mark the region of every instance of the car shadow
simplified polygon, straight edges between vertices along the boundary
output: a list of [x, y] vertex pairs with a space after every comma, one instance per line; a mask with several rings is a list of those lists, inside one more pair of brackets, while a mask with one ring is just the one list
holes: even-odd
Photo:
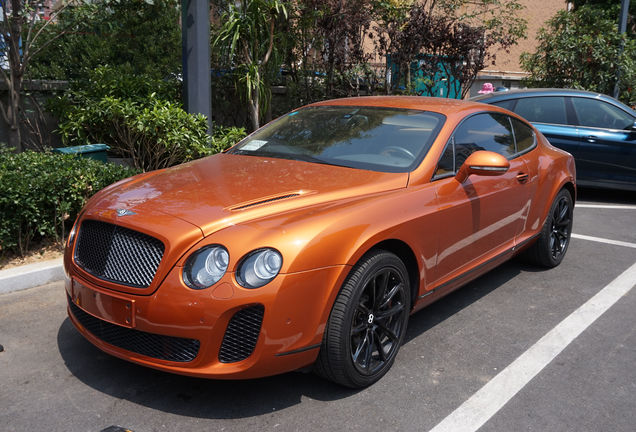
[[[354, 395], [360, 391], [343, 388], [310, 373], [293, 372], [273, 377], [259, 379], [230, 381], [201, 379], [167, 373], [129, 363], [104, 353], [85, 340], [75, 329], [67, 317], [60, 326], [57, 337], [58, 348], [65, 365], [71, 373], [83, 383], [102, 393], [168, 413], [198, 418], [223, 419], [245, 418], [269, 413], [299, 404], [303, 398], [325, 401], [339, 400]], [[406, 337], [405, 344], [501, 286], [524, 270], [533, 270], [514, 259], [436, 302], [411, 317]]]
[[636, 191], [626, 191], [618, 190], [598, 189], [585, 187], [579, 187], [577, 190], [577, 201], [582, 201], [597, 202], [605, 204], [636, 204]]

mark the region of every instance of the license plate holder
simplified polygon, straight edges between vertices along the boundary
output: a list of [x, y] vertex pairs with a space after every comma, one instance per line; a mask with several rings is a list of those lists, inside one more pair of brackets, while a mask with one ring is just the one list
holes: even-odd
[[84, 311], [98, 318], [114, 324], [130, 328], [135, 326], [134, 300], [127, 299], [103, 293], [90, 288], [74, 280], [71, 287], [71, 300]]

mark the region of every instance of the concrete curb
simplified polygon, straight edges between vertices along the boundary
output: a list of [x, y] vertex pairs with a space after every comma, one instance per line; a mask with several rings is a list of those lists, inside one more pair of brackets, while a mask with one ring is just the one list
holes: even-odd
[[0, 270], [0, 294], [22, 290], [61, 280], [64, 278], [63, 261], [62, 257], [57, 259], [51, 260], [21, 266], [4, 270]]

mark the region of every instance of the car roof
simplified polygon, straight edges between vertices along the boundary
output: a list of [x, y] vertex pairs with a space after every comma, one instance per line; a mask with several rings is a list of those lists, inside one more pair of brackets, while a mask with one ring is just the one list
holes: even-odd
[[335, 99], [318, 102], [308, 105], [309, 107], [318, 106], [364, 106], [394, 108], [413, 109], [427, 111], [437, 112], [448, 116], [462, 111], [483, 110], [485, 109], [492, 110], [492, 106], [487, 108], [481, 103], [473, 101], [434, 97], [414, 96], [365, 96], [358, 97]]
[[619, 101], [607, 95], [601, 93], [575, 89], [543, 88], [533, 88], [529, 89], [519, 89], [502, 92], [496, 92], [469, 98], [472, 102], [493, 103], [502, 101], [522, 98], [527, 97], [550, 96], [572, 96], [599, 99], [611, 104], [623, 110], [636, 117], [636, 111]]

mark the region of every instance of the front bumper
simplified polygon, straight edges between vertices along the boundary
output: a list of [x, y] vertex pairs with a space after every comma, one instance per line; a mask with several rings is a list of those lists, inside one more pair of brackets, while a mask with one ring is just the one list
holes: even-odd
[[[194, 376], [225, 379], [241, 379], [267, 376], [298, 369], [312, 364], [316, 360], [324, 329], [334, 300], [348, 270], [347, 266], [334, 266], [303, 272], [279, 275], [266, 286], [256, 289], [246, 289], [237, 284], [232, 273], [227, 273], [216, 285], [204, 290], [191, 290], [181, 280], [182, 267], [174, 267], [152, 295], [136, 295], [105, 288], [95, 281], [85, 279], [72, 263], [67, 269], [66, 291], [69, 302], [68, 313], [72, 322], [84, 337], [103, 351], [120, 358], [146, 366], [170, 372]], [[252, 334], [256, 342], [245, 359], [245, 350], [234, 356], [230, 355], [236, 343], [243, 344]], [[258, 313], [260, 309], [262, 314], [262, 324], [257, 329]], [[232, 331], [232, 339], [228, 346], [227, 335]]]

